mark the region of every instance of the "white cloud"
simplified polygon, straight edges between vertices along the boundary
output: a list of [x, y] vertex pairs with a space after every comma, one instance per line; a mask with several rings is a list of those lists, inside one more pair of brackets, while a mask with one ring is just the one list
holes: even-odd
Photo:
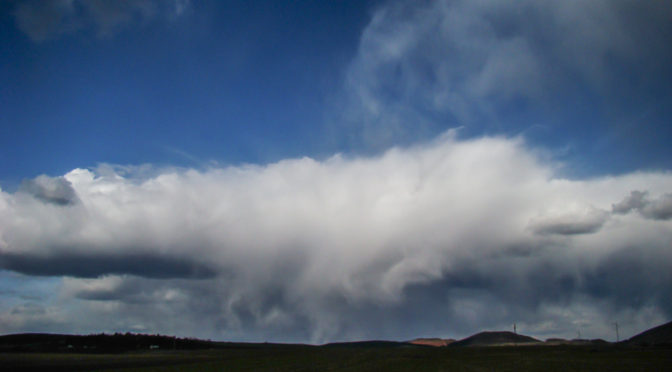
[[[544, 302], [555, 306], [561, 297], [570, 302], [578, 294], [622, 310], [645, 306], [669, 314], [669, 284], [653, 282], [650, 275], [631, 273], [633, 285], [644, 286], [641, 302], [630, 302], [614, 291], [615, 283], [628, 287], [612, 277], [611, 266], [644, 265], [656, 273], [671, 271], [668, 248], [672, 229], [669, 221], [648, 219], [636, 214], [609, 214], [606, 210], [633, 190], [646, 190], [655, 198], [672, 190], [672, 175], [665, 173], [641, 173], [587, 180], [562, 179], [518, 139], [488, 137], [465, 141], [448, 134], [430, 143], [390, 150], [379, 156], [350, 158], [338, 155], [322, 161], [306, 158], [286, 160], [264, 166], [246, 165], [200, 171], [185, 169], [122, 171], [109, 167], [98, 170], [76, 169], [64, 175], [79, 201], [68, 205], [54, 204], [26, 193], [0, 193], [0, 263], [4, 268], [30, 274], [73, 276], [65, 282], [63, 296], [93, 302], [116, 303], [115, 311], [125, 311], [129, 324], [145, 324], [151, 329], [186, 329], [206, 321], [223, 334], [252, 337], [270, 332], [278, 337], [316, 340], [372, 333], [375, 329], [357, 329], [356, 320], [370, 319], [364, 310], [389, 309], [391, 313], [421, 305], [408, 299], [415, 296], [436, 306], [453, 306], [456, 320], [480, 315], [464, 315], [458, 299], [446, 294], [461, 291], [463, 299], [478, 298], [491, 300], [473, 305], [482, 310], [517, 307], [529, 311]], [[181, 325], [168, 325], [147, 317], [147, 307], [170, 313], [177, 309], [200, 308], [196, 315], [179, 320]], [[638, 260], [626, 260], [633, 247], [639, 247]], [[401, 321], [393, 315], [370, 323]], [[516, 316], [508, 309], [496, 320]]]

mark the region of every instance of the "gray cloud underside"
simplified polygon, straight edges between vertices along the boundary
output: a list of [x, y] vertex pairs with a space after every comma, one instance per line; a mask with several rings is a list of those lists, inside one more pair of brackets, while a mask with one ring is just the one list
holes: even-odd
[[20, 186], [19, 191], [27, 193], [45, 202], [52, 203], [59, 205], [71, 205], [77, 202], [76, 194], [69, 181], [62, 177], [51, 178], [47, 176], [43, 175], [29, 180], [24, 180]]
[[612, 205], [613, 212], [619, 214], [625, 214], [633, 210], [637, 211], [643, 216], [647, 218], [659, 220], [667, 220], [672, 219], [672, 194], [668, 193], [663, 195], [658, 198], [653, 200], [649, 200], [647, 192], [638, 191], [634, 190], [630, 195], [620, 202]]
[[566, 215], [556, 216], [549, 216], [531, 221], [531, 229], [538, 234], [551, 234], [566, 235], [587, 234], [597, 232], [605, 223], [610, 215], [606, 212], [592, 208], [585, 211], [571, 213]]
[[70, 276], [84, 278], [94, 278], [109, 274], [124, 274], [135, 275], [150, 278], [191, 278], [195, 279], [210, 278], [216, 275], [216, 271], [206, 264], [194, 262], [191, 257], [162, 257], [160, 253], [154, 252], [143, 254], [130, 251], [119, 255], [110, 254], [82, 253], [70, 254], [66, 251], [51, 256], [46, 256], [0, 252], [0, 268], [30, 275], [45, 276]]
[[[107, 167], [96, 171], [76, 169], [63, 176], [75, 194], [77, 203], [55, 203], [35, 192], [0, 193], [0, 265], [30, 275], [66, 276], [60, 296], [84, 301], [66, 314], [47, 308], [44, 316], [7, 313], [0, 321], [6, 329], [52, 317], [55, 324], [81, 312], [79, 327], [101, 327], [87, 319], [125, 314], [105, 326], [116, 329], [149, 329], [192, 334], [196, 328], [202, 337], [312, 341], [367, 337], [412, 337], [420, 333], [454, 335], [516, 321], [536, 334], [572, 337], [577, 326], [606, 338], [611, 329], [604, 319], [626, 319], [633, 328], [671, 317], [672, 227], [669, 221], [646, 213], [624, 213], [627, 206], [655, 205], [656, 216], [663, 215], [672, 185], [672, 176], [666, 173], [641, 173], [588, 180], [561, 179], [519, 139], [491, 138], [463, 141], [449, 133], [433, 142], [406, 148], [396, 148], [370, 158], [291, 159], [263, 166], [244, 166], [200, 171], [185, 169], [119, 172]], [[647, 190], [649, 200], [619, 203], [634, 190]], [[62, 183], [61, 178], [42, 179], [39, 184]]]

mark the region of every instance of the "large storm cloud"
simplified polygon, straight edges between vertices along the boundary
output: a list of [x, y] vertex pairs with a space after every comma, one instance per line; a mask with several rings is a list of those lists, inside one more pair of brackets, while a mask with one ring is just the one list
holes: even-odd
[[[224, 337], [313, 340], [375, 336], [402, 337], [419, 332], [467, 332], [475, 326], [528, 322], [528, 330], [542, 335], [567, 330], [567, 323], [584, 321], [601, 313], [608, 318], [628, 315], [631, 324], [640, 325], [642, 313], [659, 320], [671, 316], [672, 228], [670, 221], [614, 207], [635, 190], [646, 190], [653, 200], [663, 200], [672, 188], [672, 176], [666, 173], [643, 173], [587, 180], [569, 180], [556, 175], [555, 165], [545, 163], [519, 139], [490, 137], [460, 141], [451, 132], [434, 141], [408, 148], [395, 148], [375, 157], [334, 156], [323, 161], [306, 158], [286, 160], [263, 166], [236, 166], [203, 170], [181, 169], [132, 170], [127, 168], [75, 169], [52, 182], [70, 185], [78, 203], [55, 203], [37, 193], [0, 193], [0, 266], [30, 275], [65, 276], [61, 296], [82, 300], [78, 311], [123, 313], [113, 327], [172, 331], [205, 327], [200, 335]], [[39, 184], [51, 183], [41, 175]]]

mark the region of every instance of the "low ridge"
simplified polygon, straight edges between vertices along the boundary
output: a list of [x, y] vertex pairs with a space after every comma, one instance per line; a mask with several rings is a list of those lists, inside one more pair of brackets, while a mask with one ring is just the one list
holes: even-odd
[[536, 343], [540, 343], [541, 341], [529, 336], [522, 335], [507, 331], [488, 331], [479, 333], [453, 343], [449, 346], [489, 346], [512, 345]]
[[622, 342], [624, 344], [636, 346], [664, 346], [662, 345], [672, 346], [672, 321], [650, 329], [634, 336], [629, 339]]

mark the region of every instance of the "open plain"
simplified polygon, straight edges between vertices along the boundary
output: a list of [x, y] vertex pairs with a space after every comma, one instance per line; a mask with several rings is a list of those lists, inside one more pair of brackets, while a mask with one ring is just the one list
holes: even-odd
[[355, 344], [331, 346], [251, 344], [246, 346], [206, 350], [178, 351], [150, 351], [107, 354], [50, 354], [0, 353], [0, 363], [5, 371], [27, 372], [31, 371], [121, 371], [129, 372], [188, 371], [664, 371], [672, 369], [672, 348], [640, 348], [613, 346], [602, 347], [584, 346], [544, 346], [441, 348], [404, 345], [361, 345]]

